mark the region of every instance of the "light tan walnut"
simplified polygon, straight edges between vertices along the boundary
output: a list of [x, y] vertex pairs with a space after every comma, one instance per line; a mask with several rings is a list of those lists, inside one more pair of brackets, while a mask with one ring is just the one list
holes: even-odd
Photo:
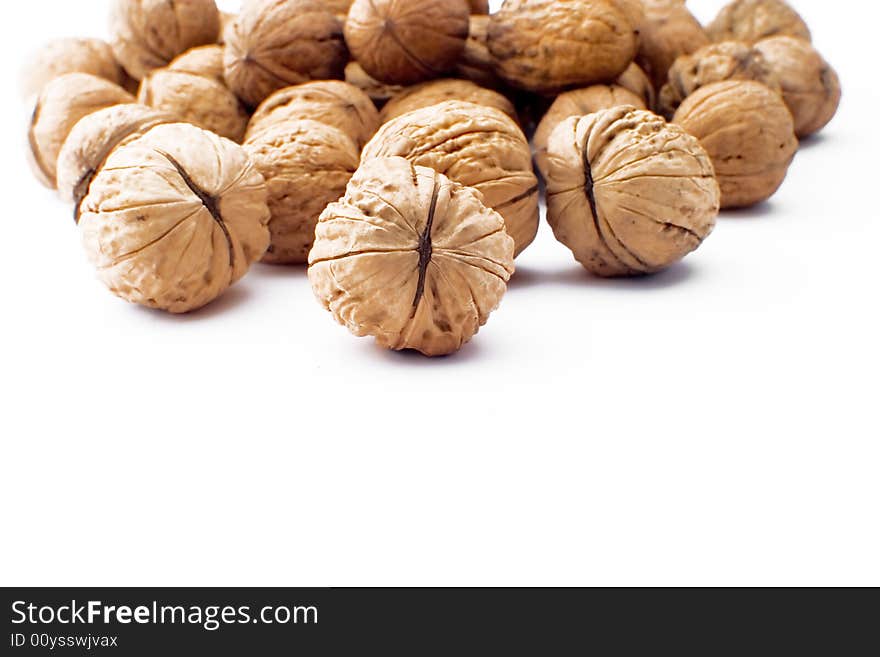
[[785, 0], [733, 0], [721, 10], [717, 17], [706, 28], [711, 39], [717, 42], [734, 40], [751, 44], [766, 38], [776, 36], [791, 36], [810, 41], [811, 35], [809, 28], [800, 15]]
[[220, 14], [213, 0], [176, 0], [172, 3], [165, 0], [113, 0], [110, 22], [111, 44], [117, 59], [134, 79], [140, 80], [150, 71], [167, 66], [172, 60], [193, 47], [215, 43], [221, 27]]
[[221, 11], [220, 14], [220, 30], [217, 39], [217, 43], [220, 45], [225, 45], [227, 29], [234, 23], [237, 18], [237, 13]]
[[321, 0], [246, 0], [236, 20], [228, 29], [226, 35], [225, 69], [227, 82], [232, 90], [249, 106], [256, 107], [275, 91], [312, 80], [342, 79], [348, 56], [340, 21]]
[[655, 108], [657, 104], [657, 98], [656, 91], [651, 80], [641, 67], [637, 64], [633, 62], [613, 83], [624, 88], [630, 91], [641, 98], [646, 108], [651, 109]]
[[117, 147], [91, 182], [89, 192], [83, 201], [79, 224], [85, 249], [103, 282], [119, 297], [138, 304], [179, 314], [195, 310], [217, 298], [248, 271], [263, 255], [269, 243], [267, 193], [264, 181], [241, 146], [190, 124], [158, 125], [141, 137]]
[[348, 15], [345, 27], [345, 37], [352, 54], [368, 74], [380, 81], [392, 84], [411, 84], [439, 77], [455, 66], [464, 50], [469, 30], [469, 7], [465, 0], [410, 0], [404, 3], [397, 0], [355, 0]]
[[224, 50], [222, 46], [215, 44], [194, 48], [179, 56], [169, 64], [168, 69], [194, 74], [213, 79], [225, 84], [224, 62]]
[[779, 94], [760, 83], [752, 81], [725, 81], [704, 86], [686, 99], [675, 114], [674, 121], [700, 140], [712, 159], [722, 192], [722, 208], [751, 206], [770, 198], [782, 184], [798, 147], [791, 115]]
[[668, 71], [678, 57], [692, 53], [711, 42], [700, 23], [687, 8], [684, 0], [644, 0], [646, 12], [644, 21], [641, 25], [639, 53], [636, 60], [651, 79], [655, 89], [659, 89], [667, 80]]
[[125, 73], [117, 61], [109, 44], [101, 39], [76, 38], [60, 38], [48, 42], [33, 54], [23, 69], [21, 75], [21, 95], [25, 98], [29, 98], [39, 93], [47, 83], [65, 74], [75, 72], [86, 73], [100, 77], [119, 85], [125, 81]]
[[361, 160], [365, 162], [375, 158], [397, 156], [405, 158], [420, 166], [428, 166], [461, 184], [475, 188], [482, 194], [485, 204], [499, 212], [505, 220], [507, 232], [515, 240], [517, 256], [534, 240], [538, 227], [538, 183], [532, 167], [530, 147], [521, 130], [511, 118], [497, 109], [459, 101], [449, 101], [411, 112], [384, 124], [364, 149]]
[[364, 71], [362, 66], [357, 61], [352, 61], [346, 66], [345, 73], [345, 79], [347, 83], [356, 87], [368, 95], [377, 107], [382, 107], [389, 100], [408, 87], [401, 85], [390, 85], [376, 80]]
[[328, 204], [339, 199], [359, 164], [360, 153], [358, 147], [346, 134], [334, 127], [311, 120], [288, 120], [274, 123], [245, 143], [245, 149], [265, 179], [269, 192], [268, 202], [271, 214], [270, 228], [271, 242], [263, 261], [272, 264], [305, 264], [313, 244], [315, 229], [319, 217]]
[[374, 336], [381, 346], [397, 350], [413, 349], [431, 357], [455, 353], [478, 332], [501, 302], [513, 270], [513, 240], [506, 234], [502, 217], [482, 204], [479, 192], [457, 184], [430, 168], [420, 167], [400, 158], [378, 158], [365, 163], [355, 174], [344, 198], [328, 207], [320, 218], [310, 259], [309, 279], [317, 298], [339, 322], [357, 336]]
[[699, 247], [713, 229], [719, 209], [720, 194], [710, 159], [697, 140], [678, 127], [649, 112], [625, 107], [617, 107], [583, 117], [570, 117], [558, 125], [550, 137], [548, 155], [549, 174], [547, 180], [548, 219], [558, 240], [567, 246], [586, 269], [599, 276], [612, 277], [653, 273], [665, 269]]
[[409, 87], [392, 99], [383, 109], [380, 115], [383, 123], [412, 111], [451, 100], [458, 100], [495, 108], [505, 113], [513, 119], [518, 120], [516, 110], [509, 99], [496, 91], [484, 88], [468, 80], [450, 79], [443, 79], [423, 83]]

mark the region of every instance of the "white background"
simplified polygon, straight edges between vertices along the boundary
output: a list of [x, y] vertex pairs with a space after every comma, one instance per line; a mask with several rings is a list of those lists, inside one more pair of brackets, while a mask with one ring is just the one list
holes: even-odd
[[[106, 1], [35, 0], [18, 4], [2, 23], [2, 252], [0, 526], [0, 584], [13, 585], [879, 585], [880, 579], [878, 377], [878, 77], [874, 54], [878, 11], [872, 2], [795, 1], [813, 29], [816, 43], [841, 73], [846, 98], [837, 119], [820, 137], [805, 143], [782, 190], [768, 205], [726, 215], [700, 251], [663, 275], [644, 280], [604, 281], [586, 276], [544, 224], [537, 243], [518, 260], [519, 271], [503, 304], [474, 342], [455, 357], [439, 360], [382, 352], [370, 340], [352, 338], [314, 301], [303, 270], [260, 266], [222, 300], [191, 316], [173, 317], [128, 305], [106, 292], [87, 263], [69, 209], [33, 180], [23, 158], [25, 111], [13, 91], [24, 53], [53, 35], [105, 35]], [[721, 0], [691, 0], [690, 7], [706, 21], [722, 6]]]

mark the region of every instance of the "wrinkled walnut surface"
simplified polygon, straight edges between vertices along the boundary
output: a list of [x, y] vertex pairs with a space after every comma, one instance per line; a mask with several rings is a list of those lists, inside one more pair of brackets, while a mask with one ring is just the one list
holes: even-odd
[[348, 15], [345, 27], [345, 37], [353, 55], [369, 75], [378, 80], [392, 84], [412, 84], [441, 76], [455, 66], [464, 49], [469, 30], [469, 7], [465, 0], [409, 0], [405, 3], [398, 0], [355, 0]]
[[363, 150], [362, 161], [366, 162], [373, 158], [397, 156], [405, 158], [420, 166], [428, 166], [461, 184], [476, 188], [483, 196], [485, 204], [499, 212], [505, 220], [507, 232], [516, 242], [516, 254], [520, 253], [533, 241], [538, 229], [538, 183], [533, 171], [530, 148], [521, 130], [510, 117], [496, 109], [458, 101], [448, 101], [403, 115], [385, 124]]
[[165, 0], [113, 0], [110, 22], [111, 42], [116, 57], [130, 75], [138, 81], [152, 70], [166, 66], [176, 57], [194, 47], [215, 43], [220, 29], [220, 14], [213, 0], [176, 0], [172, 2]]
[[710, 159], [697, 140], [678, 127], [649, 112], [617, 106], [585, 117], [570, 117], [556, 127], [549, 140], [547, 192], [548, 219], [557, 238], [571, 250], [578, 261], [592, 273], [602, 276], [625, 276], [657, 272], [676, 262], [697, 248], [713, 229], [718, 212], [720, 195]]
[[350, 137], [361, 148], [374, 135], [380, 124], [379, 114], [371, 100], [364, 92], [350, 84], [341, 81], [329, 80], [308, 83], [280, 90], [268, 98], [257, 110], [251, 120], [247, 135], [249, 139], [269, 124], [292, 119], [312, 119], [337, 128]]
[[104, 79], [86, 73], [70, 73], [50, 81], [43, 89], [36, 103], [29, 130], [29, 157], [34, 173], [43, 184], [53, 189], [57, 186], [56, 170], [59, 153], [69, 133], [80, 119], [95, 111], [114, 105], [135, 102], [134, 98], [119, 86]]
[[508, 98], [498, 92], [484, 88], [468, 80], [444, 79], [432, 81], [409, 87], [387, 103], [380, 114], [382, 123], [412, 111], [451, 100], [458, 100], [495, 108], [505, 113], [514, 120], [518, 120], [516, 110]]
[[227, 82], [232, 90], [248, 105], [255, 107], [277, 90], [313, 80], [342, 79], [348, 55], [342, 32], [342, 24], [321, 0], [246, 0], [235, 22], [227, 29], [225, 58], [224, 62]]
[[374, 336], [380, 345], [394, 350], [413, 349], [433, 357], [457, 351], [477, 333], [500, 303], [513, 270], [513, 240], [506, 234], [502, 217], [482, 204], [479, 194], [426, 167], [418, 167], [400, 158], [378, 158], [365, 163], [355, 174], [344, 198], [328, 207], [320, 218], [310, 259], [309, 280], [318, 299], [340, 323], [359, 336]]
[[667, 80], [668, 71], [678, 57], [692, 53], [708, 44], [710, 40], [700, 23], [686, 7], [684, 0], [643, 0], [645, 8], [645, 20], [641, 25], [639, 50], [637, 61], [650, 78], [655, 88], [659, 89]]
[[245, 148], [257, 168], [265, 178], [269, 193], [268, 201], [271, 217], [269, 225], [271, 242], [263, 261], [274, 264], [302, 264], [308, 262], [308, 255], [314, 241], [315, 226], [321, 213], [329, 203], [337, 200], [344, 194], [346, 186], [359, 164], [360, 154], [358, 147], [346, 134], [334, 127], [311, 120], [289, 120], [274, 123], [245, 143]]
[[40, 92], [47, 83], [63, 75], [74, 72], [87, 73], [120, 85], [124, 82], [125, 74], [117, 61], [109, 44], [99, 39], [81, 38], [60, 38], [48, 42], [35, 52], [22, 70], [21, 79], [21, 93], [23, 98], [29, 98]]
[[263, 178], [249, 160], [243, 148], [212, 133], [185, 123], [157, 126], [141, 137], [116, 148], [93, 180], [83, 204], [79, 223], [86, 252], [98, 271], [99, 276], [113, 293], [131, 302], [176, 313], [188, 312], [210, 303], [247, 272], [251, 265], [262, 257], [269, 243], [267, 193]]
[[224, 63], [223, 65], [224, 51], [222, 46], [214, 44], [194, 48], [179, 56], [168, 65], [169, 69], [198, 75], [214, 79], [225, 84]]
[[707, 26], [706, 30], [712, 40], [717, 42], [735, 40], [752, 44], [764, 38], [776, 36], [791, 36], [811, 41], [811, 34], [807, 25], [798, 13], [787, 3], [782, 0], [733, 0], [721, 10], [717, 17]]
[[779, 95], [762, 84], [752, 81], [728, 81], [710, 84], [698, 90], [684, 101], [675, 115], [674, 121], [700, 140], [712, 159], [722, 192], [722, 207], [728, 208], [750, 206], [765, 200], [774, 194], [782, 184], [798, 147], [791, 114]]
[[376, 80], [364, 71], [362, 66], [354, 60], [347, 65], [345, 71], [345, 79], [347, 83], [356, 87], [368, 95], [377, 107], [381, 107], [389, 100], [396, 95], [402, 92], [407, 87], [402, 85], [390, 85]]

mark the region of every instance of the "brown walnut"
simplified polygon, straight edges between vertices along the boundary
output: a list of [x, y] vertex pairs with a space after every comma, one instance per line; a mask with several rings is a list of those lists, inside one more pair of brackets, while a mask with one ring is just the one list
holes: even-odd
[[513, 240], [506, 234], [502, 217], [482, 204], [479, 192], [455, 183], [430, 168], [420, 167], [400, 158], [379, 158], [368, 161], [356, 172], [343, 199], [328, 206], [320, 218], [310, 259], [309, 278], [317, 298], [339, 322], [357, 336], [374, 336], [381, 346], [396, 350], [413, 349], [429, 356], [448, 355], [458, 350], [475, 335], [501, 301], [513, 270]]
[[85, 248], [100, 277], [113, 293], [131, 302], [175, 313], [192, 311], [212, 301], [246, 273], [252, 264], [262, 257], [269, 243], [267, 195], [265, 183], [241, 146], [189, 124], [158, 125], [139, 138], [118, 146], [92, 181], [83, 203], [79, 224]]
[[246, 0], [239, 15], [226, 34], [225, 70], [227, 82], [232, 90], [248, 105], [256, 107], [275, 91], [312, 80], [342, 79], [348, 55], [342, 32], [342, 24], [321, 0]]
[[486, 15], [490, 13], [490, 4], [489, 0], [468, 0], [469, 7], [471, 15]]
[[140, 81], [149, 71], [167, 66], [174, 58], [194, 47], [215, 43], [220, 30], [220, 14], [213, 0], [176, 0], [172, 3], [165, 0], [113, 0], [110, 22], [111, 42], [116, 57], [130, 75]]
[[273, 123], [243, 145], [257, 168], [265, 178], [269, 194], [268, 203], [271, 214], [269, 226], [272, 241], [262, 261], [274, 264], [303, 264], [308, 262], [308, 255], [314, 241], [315, 226], [321, 213], [329, 203], [337, 200], [344, 194], [346, 186], [359, 164], [360, 153], [356, 144], [343, 132], [329, 125], [311, 120], [288, 120]]
[[465, 0], [410, 0], [404, 3], [397, 0], [354, 0], [345, 25], [345, 37], [352, 54], [368, 74], [380, 81], [392, 84], [412, 84], [441, 76], [455, 66], [465, 47], [469, 29], [469, 8]]
[[507, 232], [515, 240], [517, 256], [534, 240], [538, 227], [538, 183], [533, 171], [530, 148], [521, 130], [511, 118], [497, 109], [459, 101], [449, 101], [405, 114], [384, 124], [364, 149], [361, 160], [365, 162], [375, 158], [397, 156], [406, 158], [417, 165], [431, 167], [459, 183], [477, 189], [483, 196], [485, 204], [500, 213], [505, 221]]
[[636, 275], [657, 272], [678, 261], [698, 247], [713, 229], [719, 209], [720, 194], [710, 159], [697, 140], [678, 127], [649, 112], [625, 107], [617, 107], [582, 117], [570, 117], [556, 127], [549, 140], [547, 191], [548, 219], [558, 240], [567, 246], [582, 265], [593, 274], [607, 277]]
[[655, 89], [659, 89], [667, 80], [668, 71], [678, 57], [692, 53], [708, 44], [710, 40], [700, 23], [687, 8], [684, 0], [644, 0], [645, 10], [645, 19], [641, 25], [639, 50], [637, 61], [651, 79]]
[[493, 58], [488, 47], [488, 33], [490, 17], [482, 14], [470, 16], [470, 25], [468, 38], [463, 52], [454, 71], [455, 76], [470, 80], [484, 87], [499, 90], [503, 90], [507, 85], [495, 72]]
[[706, 28], [711, 39], [717, 42], [734, 40], [752, 44], [765, 38], [776, 36], [790, 36], [810, 41], [811, 35], [809, 28], [800, 15], [785, 0], [733, 0], [721, 10], [717, 17]]
[[390, 85], [376, 80], [364, 71], [363, 67], [356, 61], [352, 61], [346, 66], [345, 73], [345, 81], [367, 94], [377, 107], [381, 108], [389, 100], [399, 93], [406, 89], [406, 86], [400, 85]]
[[75, 38], [62, 38], [50, 41], [34, 53], [24, 68], [21, 75], [21, 91], [23, 97], [28, 98], [39, 93], [47, 83], [64, 74], [76, 72], [86, 73], [100, 77], [116, 84], [122, 85], [125, 79], [125, 73], [117, 61], [109, 44], [99, 39]]
[[776, 192], [784, 180], [798, 147], [792, 116], [779, 95], [761, 83], [753, 81], [725, 81], [704, 86], [686, 99], [675, 114], [674, 121], [700, 140], [712, 159], [722, 192], [722, 207], [726, 208], [750, 206], [766, 200]]
[[223, 64], [224, 50], [222, 46], [215, 44], [191, 49], [178, 57], [169, 64], [168, 69], [198, 75], [216, 80], [225, 85], [224, 62]]
[[505, 113], [513, 119], [518, 120], [516, 110], [510, 100], [498, 92], [484, 88], [468, 80], [450, 79], [441, 79], [427, 82], [409, 87], [388, 102], [380, 114], [382, 123], [412, 111], [451, 100], [458, 100], [495, 108]]

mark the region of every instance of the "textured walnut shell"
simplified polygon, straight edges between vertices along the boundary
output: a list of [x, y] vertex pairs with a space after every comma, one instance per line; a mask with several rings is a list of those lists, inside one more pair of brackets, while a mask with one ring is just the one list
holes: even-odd
[[645, 10], [645, 19], [641, 25], [639, 50], [637, 61], [651, 79], [654, 87], [658, 89], [666, 82], [669, 69], [680, 56], [690, 54], [711, 42], [701, 24], [686, 7], [684, 0], [644, 0]]
[[482, 14], [470, 16], [470, 25], [468, 38], [463, 52], [454, 71], [455, 76], [470, 80], [484, 87], [495, 89], [504, 89], [507, 85], [494, 71], [494, 60], [488, 48], [488, 32], [490, 17]]
[[263, 261], [272, 264], [305, 264], [313, 244], [315, 229], [319, 216], [328, 204], [340, 198], [359, 163], [360, 153], [355, 143], [343, 132], [331, 126], [311, 120], [289, 120], [274, 123], [245, 143], [245, 148], [257, 168], [265, 178], [269, 193], [268, 203], [271, 214], [270, 228], [271, 242]]
[[249, 115], [236, 96], [222, 83], [216, 79], [195, 74], [165, 68], [154, 71], [146, 76], [142, 81], [138, 97], [139, 103], [176, 115], [182, 120], [237, 142], [243, 139], [249, 120]]
[[721, 10], [717, 17], [705, 29], [712, 40], [717, 42], [734, 40], [752, 44], [765, 38], [776, 36], [790, 36], [810, 41], [811, 33], [806, 23], [790, 5], [782, 0], [733, 0]]
[[364, 71], [362, 66], [357, 61], [352, 61], [346, 66], [345, 73], [345, 79], [347, 83], [356, 87], [368, 95], [377, 107], [382, 107], [385, 103], [408, 87], [401, 85], [390, 85], [376, 80]]
[[246, 136], [250, 138], [270, 124], [291, 119], [309, 119], [318, 121], [337, 128], [347, 135], [361, 148], [375, 133], [379, 126], [379, 113], [367, 95], [355, 87], [344, 82], [331, 80], [307, 83], [278, 91], [261, 104], [252, 118]]
[[102, 78], [83, 73], [70, 73], [50, 81], [43, 89], [36, 103], [29, 129], [29, 160], [36, 176], [43, 184], [52, 189], [57, 187], [56, 170], [59, 153], [69, 133], [80, 119], [93, 112], [113, 105], [136, 102], [134, 98], [120, 87]]
[[226, 38], [225, 69], [227, 82], [232, 90], [251, 107], [255, 107], [279, 89], [313, 80], [342, 79], [348, 56], [339, 19], [319, 0], [247, 0], [236, 20], [227, 31]]
[[532, 140], [537, 165], [546, 180], [547, 174], [546, 161], [549, 138], [556, 126], [569, 117], [578, 117], [619, 106], [628, 106], [640, 109], [647, 109], [642, 98], [619, 85], [594, 85], [586, 88], [566, 92], [558, 96], [539, 124]]
[[329, 10], [336, 15], [341, 16], [347, 15], [354, 0], [322, 0]]
[[444, 79], [427, 82], [409, 87], [387, 103], [380, 115], [382, 124], [412, 111], [451, 100], [458, 100], [498, 109], [517, 121], [516, 110], [510, 100], [498, 92], [484, 88], [468, 80]]
[[138, 138], [157, 125], [179, 121], [174, 116], [140, 104], [122, 104], [99, 110], [88, 115], [78, 122], [68, 136], [59, 155], [57, 170], [59, 196], [64, 200], [74, 204], [76, 219], [79, 215], [81, 202], [87, 194], [92, 180], [116, 147], [128, 140]]
[[379, 157], [402, 156], [417, 165], [431, 167], [459, 183], [476, 189], [483, 195], [484, 203], [499, 212], [505, 220], [507, 232], [515, 240], [517, 256], [534, 240], [538, 227], [538, 183], [533, 171], [530, 148], [521, 130], [510, 117], [496, 109], [458, 101], [448, 101], [403, 115], [385, 124], [363, 150], [362, 162]]
[[376, 79], [390, 84], [412, 84], [438, 77], [453, 68], [464, 50], [469, 30], [469, 8], [465, 0], [410, 0], [404, 3], [397, 0], [354, 0], [345, 25], [345, 37], [351, 52], [367, 73]]
[[215, 44], [190, 49], [171, 62], [167, 68], [171, 70], [189, 73], [213, 79], [225, 84], [224, 63], [224, 50], [222, 46]]
[[841, 100], [841, 87], [839, 77], [835, 71], [810, 43], [801, 39], [782, 36], [759, 41], [755, 46], [755, 51], [760, 54], [779, 79], [784, 99], [794, 118], [796, 135], [803, 138], [819, 131], [829, 123], [836, 113]]
[[22, 97], [28, 98], [39, 93], [47, 83], [65, 74], [75, 72], [86, 73], [100, 77], [121, 86], [125, 79], [124, 71], [118, 63], [109, 44], [99, 39], [75, 38], [62, 38], [50, 41], [34, 53], [21, 72], [21, 89]]
[[557, 126], [549, 140], [547, 191], [548, 219], [558, 240], [570, 248], [577, 260], [589, 271], [600, 276], [626, 276], [657, 272], [678, 261], [698, 247], [713, 229], [719, 209], [720, 194], [710, 159], [697, 140], [678, 127], [649, 112], [622, 106], [583, 117], [570, 117]]
[[186, 123], [157, 126], [141, 137], [117, 147], [91, 182], [89, 193], [83, 201], [79, 224], [85, 248], [101, 279], [114, 294], [135, 303], [179, 314], [197, 309], [217, 298], [262, 257], [269, 243], [267, 195], [265, 183], [241, 146]]
[[712, 159], [722, 192], [722, 207], [728, 208], [754, 205], [771, 197], [781, 185], [798, 147], [791, 115], [780, 96], [762, 84], [752, 81], [729, 81], [710, 84], [698, 90], [684, 101], [675, 115], [674, 121], [700, 140]]
[[513, 271], [513, 240], [506, 234], [502, 217], [482, 204], [478, 192], [455, 183], [432, 169], [415, 166], [400, 158], [378, 158], [365, 163], [354, 176], [343, 199], [327, 207], [317, 227], [315, 245], [310, 255], [309, 280], [318, 299], [340, 323], [359, 336], [374, 336], [381, 346], [396, 350], [415, 349], [430, 357], [454, 353], [473, 337], [499, 305]]
[[633, 63], [613, 82], [618, 86], [623, 87], [641, 98], [646, 108], [653, 109], [657, 103], [656, 91], [651, 80], [638, 64]]
[[708, 84], [729, 80], [753, 80], [764, 84], [777, 92], [781, 92], [779, 79], [762, 54], [743, 42], [723, 42], [707, 45], [691, 55], [681, 56], [669, 71], [668, 82], [661, 88], [659, 103], [660, 112], [669, 118], [673, 116], [683, 100], [700, 88]]
[[149, 71], [167, 66], [174, 58], [194, 47], [215, 43], [220, 30], [220, 14], [213, 0], [176, 0], [172, 3], [165, 0], [113, 0], [110, 22], [111, 42], [116, 57], [130, 75], [140, 81]]
[[500, 11], [490, 16], [488, 45], [494, 59], [497, 73], [513, 86], [531, 91], [547, 93], [575, 86], [583, 86], [614, 79], [624, 71], [634, 59], [638, 43], [638, 24], [632, 22], [637, 14], [618, 0], [506, 0]]

